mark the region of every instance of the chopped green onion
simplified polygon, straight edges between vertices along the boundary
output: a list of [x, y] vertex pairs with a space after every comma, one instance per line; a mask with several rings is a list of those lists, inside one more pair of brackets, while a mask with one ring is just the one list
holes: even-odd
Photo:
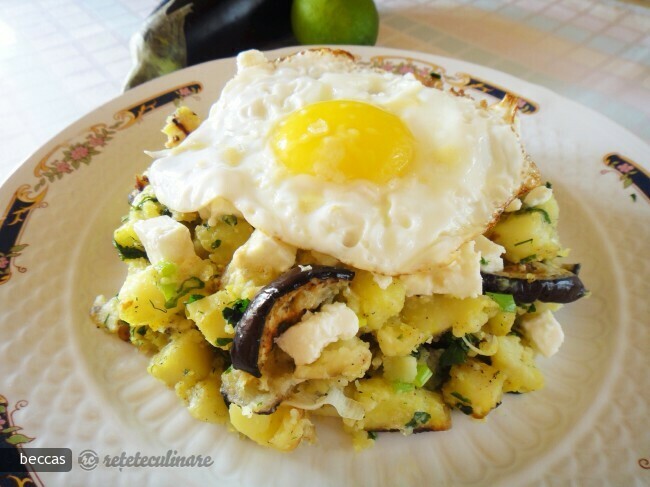
[[415, 428], [418, 426], [425, 424], [430, 420], [431, 416], [429, 413], [421, 411], [416, 411], [413, 416], [411, 420], [405, 425], [408, 428]]
[[231, 343], [232, 343], [233, 339], [231, 338], [217, 338], [216, 343], [217, 346], [225, 346]]
[[524, 240], [514, 244], [514, 246], [519, 246], [528, 243], [533, 242], [533, 238], [529, 238], [531, 239]]
[[506, 294], [487, 292], [486, 295], [488, 296], [499, 305], [500, 309], [505, 312], [516, 312], [516, 304], [512, 295]]
[[535, 260], [537, 259], [537, 255], [536, 254], [532, 254], [524, 258], [519, 261], [520, 264], [524, 264]]
[[177, 271], [177, 267], [175, 263], [168, 261], [165, 260], [161, 261], [155, 266], [160, 276], [165, 277], [170, 277], [174, 275]]
[[393, 381], [393, 387], [396, 392], [407, 392], [411, 391], [415, 389], [415, 385], [411, 383], [404, 382], [398, 381]]
[[417, 372], [414, 381], [415, 386], [419, 388], [423, 387], [433, 375], [433, 373], [426, 364], [422, 363], [418, 363], [416, 368]]

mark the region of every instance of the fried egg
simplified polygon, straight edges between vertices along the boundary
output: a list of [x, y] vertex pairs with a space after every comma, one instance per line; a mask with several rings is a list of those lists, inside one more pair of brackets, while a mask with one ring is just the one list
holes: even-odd
[[395, 75], [356, 62], [349, 53], [324, 49], [307, 51], [273, 62], [256, 50], [239, 54], [237, 75], [229, 81], [204, 123], [177, 147], [161, 154], [149, 169], [149, 179], [159, 200], [173, 210], [184, 212], [198, 211], [216, 203], [232, 207], [254, 227], [293, 246], [328, 254], [347, 264], [385, 275], [400, 275], [435, 269], [453, 261], [461, 245], [483, 233], [512, 199], [536, 183], [536, 171], [523, 150], [511, 120], [498, 110], [490, 109], [465, 96], [425, 87], [411, 75]]

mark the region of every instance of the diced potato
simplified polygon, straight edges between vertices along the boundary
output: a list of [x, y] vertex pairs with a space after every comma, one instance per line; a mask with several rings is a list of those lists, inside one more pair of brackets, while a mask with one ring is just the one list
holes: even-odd
[[431, 337], [431, 335], [402, 322], [397, 318], [392, 318], [385, 325], [375, 332], [378, 343], [382, 352], [386, 356], [399, 356], [408, 355]]
[[474, 359], [468, 359], [465, 363], [452, 366], [449, 379], [442, 388], [443, 398], [448, 405], [456, 407], [465, 413], [477, 418], [483, 418], [501, 402], [504, 382], [506, 378], [505, 374], [499, 369]]
[[350, 381], [363, 376], [370, 366], [372, 358], [372, 355], [369, 349], [369, 344], [354, 336], [351, 340], [340, 340], [329, 345], [323, 350], [319, 358], [311, 364], [297, 365], [293, 376], [299, 379], [326, 379], [340, 377]]
[[193, 329], [177, 335], [158, 353], [152, 357], [147, 371], [153, 376], [172, 387], [189, 374], [200, 381], [210, 373], [214, 356], [214, 352], [198, 330]]
[[383, 362], [384, 373], [383, 374], [384, 378], [390, 381], [397, 381], [411, 383], [414, 381], [417, 374], [417, 358], [410, 355], [409, 356], [389, 357], [384, 357]]
[[405, 295], [405, 289], [403, 284], [399, 279], [394, 279], [390, 285], [385, 289], [381, 289], [370, 272], [360, 270], [357, 271], [353, 280], [350, 285], [350, 295], [348, 298], [348, 305], [357, 312], [363, 320], [368, 331], [377, 330], [390, 318], [398, 314], [404, 305]]
[[216, 293], [187, 305], [186, 310], [189, 318], [195, 322], [198, 328], [210, 344], [223, 348], [229, 348], [230, 343], [234, 335], [234, 330], [232, 326], [227, 323], [222, 314], [224, 309], [236, 299], [226, 291], [219, 291]]
[[451, 425], [451, 419], [449, 410], [439, 394], [425, 389], [415, 389], [398, 393], [391, 382], [379, 377], [358, 380], [352, 398], [362, 404], [366, 410], [365, 418], [358, 421], [348, 421], [349, 425], [358, 430], [377, 431], [396, 431], [431, 430], [436, 431], [449, 429]]
[[236, 218], [231, 215], [227, 215], [217, 220], [213, 226], [205, 225], [197, 225], [195, 229], [195, 235], [202, 248], [209, 253], [209, 257], [211, 261], [219, 265], [224, 266], [230, 262], [236, 249], [245, 243], [253, 232], [253, 228], [247, 221], [242, 218]]
[[422, 331], [430, 336], [436, 336], [451, 328], [454, 335], [458, 337], [479, 331], [489, 318], [497, 312], [499, 306], [487, 296], [480, 296], [476, 298], [460, 299], [445, 295], [434, 295], [430, 296], [415, 296], [407, 298], [400, 317], [405, 323]]
[[537, 261], [556, 258], [562, 250], [556, 228], [553, 224], [546, 221], [546, 216], [541, 207], [521, 213], [509, 213], [497, 223], [490, 233], [490, 239], [506, 248], [505, 258], [509, 261], [516, 263], [526, 259]]
[[499, 336], [505, 336], [510, 332], [516, 317], [516, 312], [507, 312], [499, 310], [494, 316], [490, 317], [482, 330], [488, 333]]
[[229, 415], [231, 423], [235, 429], [262, 446], [271, 447], [284, 451], [289, 451], [295, 449], [303, 439], [312, 442], [314, 435], [314, 428], [303, 410], [284, 406], [280, 406], [274, 413], [267, 415], [253, 415], [249, 417], [245, 416], [239, 406], [231, 404], [229, 408]]
[[161, 290], [157, 285], [158, 273], [152, 265], [144, 268], [132, 267], [118, 295], [120, 303], [119, 317], [134, 327], [146, 325], [155, 331], [164, 331], [173, 322], [178, 319], [177, 314], [184, 307], [180, 299], [174, 308], [165, 308], [166, 299]]
[[[165, 333], [154, 331], [146, 325], [142, 325], [135, 327], [130, 327], [130, 340], [132, 344], [145, 353], [156, 353], [166, 345], [169, 341], [169, 336]], [[175, 329], [178, 329], [178, 325], [185, 321], [179, 318], [179, 320], [174, 322], [171, 326]]]
[[133, 225], [135, 221], [129, 219], [122, 224], [114, 231], [113, 236], [114, 241], [119, 245], [123, 247], [134, 247], [140, 249], [144, 249], [134, 229]]
[[195, 418], [199, 420], [211, 423], [226, 423], [229, 417], [229, 412], [220, 391], [221, 385], [221, 376], [222, 370], [218, 369], [210, 373], [205, 379], [200, 381], [190, 390], [187, 398], [188, 402], [187, 407], [191, 415]]
[[504, 392], [528, 392], [540, 389], [544, 386], [544, 377], [537, 367], [534, 361], [534, 351], [529, 347], [523, 345], [519, 337], [514, 335], [497, 337], [499, 345], [497, 353], [492, 356], [492, 363], [494, 367], [503, 372], [506, 378], [503, 388]]
[[187, 135], [196, 129], [200, 125], [201, 121], [197, 114], [186, 106], [181, 106], [176, 109], [172, 115], [168, 117], [162, 131], [169, 138], [165, 144], [166, 148], [171, 148], [177, 146], [181, 141], [185, 139]]

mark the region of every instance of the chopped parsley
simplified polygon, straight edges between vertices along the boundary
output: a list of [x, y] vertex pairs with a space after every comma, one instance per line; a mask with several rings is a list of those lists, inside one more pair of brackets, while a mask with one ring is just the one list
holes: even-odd
[[217, 338], [216, 341], [216, 345], [222, 347], [220, 346], [225, 346], [231, 343], [232, 343], [233, 339], [231, 338]]
[[545, 187], [546, 187], [550, 189], [552, 189], [552, 183], [548, 181], [545, 183]]
[[516, 304], [514, 299], [511, 294], [504, 294], [498, 293], [486, 292], [486, 295], [490, 297], [494, 301], [498, 304], [500, 309], [505, 312], [516, 312]]
[[211, 249], [216, 249], [220, 247], [221, 243], [222, 243], [220, 239], [216, 239], [211, 245]]
[[373, 431], [368, 431], [367, 433], [368, 439], [372, 440], [376, 440], [377, 438], [377, 433]]
[[147, 326], [143, 325], [139, 327], [138, 327], [136, 331], [138, 335], [144, 336], [146, 333], [146, 327]]
[[519, 261], [520, 264], [524, 264], [535, 260], [537, 259], [537, 255], [536, 254], [532, 254], [524, 258]]
[[[469, 348], [462, 338], [456, 337], [450, 332], [446, 332], [443, 336], [440, 341], [444, 345], [446, 344], [447, 346], [440, 356], [439, 363], [440, 367], [447, 368], [457, 364], [461, 364], [465, 362]], [[471, 334], [467, 334], [464, 338], [473, 344], [477, 342], [476, 338]]]
[[222, 218], [223, 221], [227, 224], [231, 226], [234, 226], [238, 224], [238, 220], [236, 216], [234, 215], [224, 215]]
[[541, 208], [534, 207], [530, 207], [525, 209], [526, 212], [537, 212], [541, 214], [545, 222], [550, 224], [551, 223], [551, 219], [547, 211]]
[[533, 242], [533, 238], [529, 238], [529, 239], [515, 243], [514, 246], [519, 246], [524, 244]]
[[637, 195], [635, 193], [631, 193], [630, 196], [633, 202], [636, 202], [637, 200]]
[[155, 309], [164, 313], [167, 313], [167, 309], [164, 309], [156, 307], [151, 299], [149, 301], [152, 307]]
[[473, 410], [472, 406], [461, 403], [457, 403], [456, 406], [458, 409], [466, 415], [471, 415], [473, 414]]
[[469, 404], [471, 404], [471, 400], [463, 396], [459, 393], [455, 391], [450, 394], [455, 397], [464, 403]]
[[202, 299], [206, 297], [205, 296], [200, 294], [191, 294], [185, 304], [189, 304]]
[[528, 313], [532, 313], [536, 312], [536, 307], [534, 303], [532, 303], [528, 306], [527, 311]]
[[429, 413], [421, 411], [416, 411], [412, 418], [409, 422], [405, 424], [406, 427], [414, 429], [420, 426], [426, 424], [430, 420], [431, 416]]
[[223, 309], [222, 314], [227, 323], [235, 327], [239, 322], [250, 303], [250, 299], [239, 299], [230, 304], [229, 306]]
[[142, 210], [144, 204], [148, 201], [152, 202], [153, 203], [158, 203], [158, 199], [154, 196], [150, 195], [145, 195], [147, 196], [142, 197], [138, 203], [134, 206], [132, 207], [138, 210]]
[[484, 265], [483, 266], [490, 264], [488, 263], [490, 262], [483, 257], [481, 257], [480, 260], [480, 265]]
[[142, 258], [147, 258], [146, 252], [142, 249], [134, 247], [123, 246], [119, 244], [114, 240], [113, 243], [118, 252], [120, 259], [123, 260]]
[[197, 289], [201, 289], [205, 287], [205, 283], [197, 277], [190, 277], [182, 282], [180, 286], [176, 290], [175, 295], [167, 299], [165, 303], [165, 308], [169, 309], [176, 307], [179, 299], [193, 290]]

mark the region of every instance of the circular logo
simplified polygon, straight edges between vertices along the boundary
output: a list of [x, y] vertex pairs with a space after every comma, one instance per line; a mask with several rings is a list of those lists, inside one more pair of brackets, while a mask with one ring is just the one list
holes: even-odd
[[92, 450], [88, 449], [81, 452], [78, 457], [78, 463], [80, 467], [84, 470], [88, 471], [92, 470], [96, 468], [99, 462], [99, 458], [96, 452]]

